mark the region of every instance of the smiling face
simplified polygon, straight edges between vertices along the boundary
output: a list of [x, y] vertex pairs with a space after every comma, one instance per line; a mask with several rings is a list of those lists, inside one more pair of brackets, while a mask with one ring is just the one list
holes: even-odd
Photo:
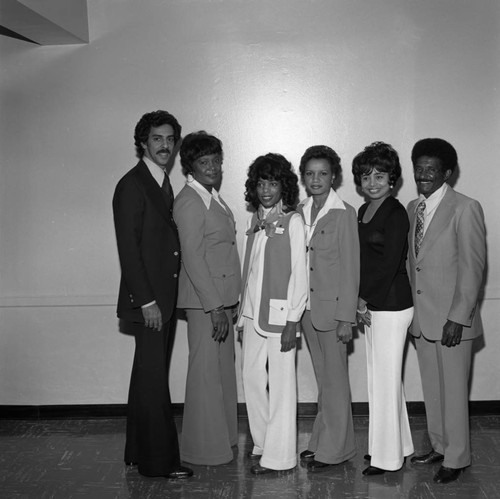
[[265, 208], [270, 208], [276, 204], [281, 199], [282, 193], [282, 187], [280, 181], [272, 180], [265, 180], [261, 178], [257, 183], [256, 189], [259, 202]]
[[174, 133], [173, 126], [166, 124], [159, 127], [151, 127], [147, 141], [141, 144], [144, 150], [144, 156], [159, 166], [160, 168], [165, 169], [175, 144]]
[[389, 174], [386, 172], [380, 172], [374, 168], [370, 173], [362, 174], [360, 178], [361, 182], [361, 188], [364, 194], [372, 201], [378, 200], [382, 201], [390, 195], [391, 186], [389, 180]]
[[325, 159], [316, 159], [316, 158], [308, 161], [305, 166], [304, 171], [303, 178], [306, 189], [311, 196], [320, 197], [328, 196], [332, 185], [332, 181], [336, 178], [332, 173], [332, 169], [329, 162]]
[[222, 165], [222, 156], [219, 154], [209, 154], [200, 157], [193, 162], [192, 167], [192, 174], [195, 179], [208, 190], [211, 191], [213, 187], [218, 185], [221, 179]]
[[418, 193], [423, 195], [426, 199], [435, 192], [447, 181], [451, 174], [451, 170], [443, 171], [441, 162], [437, 157], [421, 156], [414, 162], [414, 177], [417, 187]]

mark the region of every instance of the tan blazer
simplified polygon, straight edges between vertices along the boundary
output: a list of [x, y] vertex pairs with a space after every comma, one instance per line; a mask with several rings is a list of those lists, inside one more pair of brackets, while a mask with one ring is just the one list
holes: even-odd
[[[332, 209], [318, 221], [309, 243], [309, 277], [311, 317], [314, 328], [320, 331], [335, 330], [337, 321], [355, 322], [360, 275], [360, 252], [356, 213], [353, 207], [344, 202], [345, 209]], [[297, 211], [304, 217], [302, 205], [298, 205]]]
[[438, 207], [425, 234], [417, 258], [414, 247], [416, 217], [415, 209], [419, 199], [410, 202], [407, 209], [410, 221], [408, 262], [410, 279], [415, 310], [411, 331], [412, 335], [418, 337], [422, 334], [428, 340], [441, 340], [443, 327], [448, 319], [463, 325], [462, 339], [471, 339], [483, 333], [482, 323], [477, 308], [478, 297], [483, 281], [486, 257], [486, 246], [484, 216], [480, 203], [459, 193], [448, 186], [447, 192]]
[[212, 199], [208, 210], [199, 194], [190, 185], [185, 185], [174, 201], [173, 216], [178, 228], [181, 247], [181, 257], [182, 263], [179, 280], [178, 308], [189, 308], [202, 309], [207, 312], [222, 305], [229, 307], [238, 303], [241, 285], [241, 276], [240, 263], [237, 249], [234, 217], [228, 206], [221, 200], [226, 209]]

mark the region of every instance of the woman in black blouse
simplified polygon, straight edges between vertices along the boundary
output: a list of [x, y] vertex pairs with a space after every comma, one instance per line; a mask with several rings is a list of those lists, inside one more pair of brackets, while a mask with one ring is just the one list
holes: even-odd
[[392, 189], [401, 175], [401, 167], [397, 153], [391, 146], [382, 142], [375, 142], [367, 147], [354, 158], [352, 171], [356, 185], [360, 186], [368, 201], [359, 208], [358, 223], [361, 258], [361, 275], [357, 315], [358, 321], [365, 325], [366, 343], [369, 413], [369, 430], [368, 455], [364, 458], [370, 461], [370, 466], [363, 471], [363, 475], [375, 475], [400, 469], [406, 457], [414, 452], [409, 424], [402, 380], [402, 370], [403, 352], [408, 328], [413, 316], [413, 306], [409, 281], [406, 270], [409, 222], [406, 211], [399, 201], [392, 196]]

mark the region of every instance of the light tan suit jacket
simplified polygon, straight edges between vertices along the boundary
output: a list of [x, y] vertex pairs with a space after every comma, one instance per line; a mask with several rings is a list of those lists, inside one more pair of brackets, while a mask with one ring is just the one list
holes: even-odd
[[[312, 323], [316, 330], [323, 331], [336, 330], [338, 320], [354, 323], [356, 319], [356, 310], [360, 276], [360, 252], [356, 213], [353, 207], [344, 202], [345, 209], [330, 209], [328, 213], [318, 221], [309, 243], [309, 272], [310, 304]], [[300, 204], [297, 210], [303, 217], [303, 210]]]
[[179, 231], [182, 265], [179, 277], [179, 290], [177, 308], [189, 308], [202, 309], [207, 312], [222, 305], [229, 307], [237, 304], [241, 288], [241, 273], [236, 241], [235, 220], [229, 207], [221, 200], [225, 209], [216, 201], [212, 199], [208, 210], [198, 193], [186, 184], [174, 201], [173, 215]]
[[427, 229], [417, 257], [415, 253], [415, 228], [416, 222], [415, 209], [419, 199], [411, 202], [407, 207], [410, 221], [408, 262], [410, 279], [415, 309], [411, 333], [418, 338], [422, 333], [427, 340], [441, 340], [444, 324], [449, 320], [464, 325], [462, 339], [467, 340], [481, 335], [483, 331], [480, 315], [477, 309], [478, 298], [483, 281], [486, 256], [486, 248], [484, 215], [480, 203], [459, 193], [448, 186], [447, 191]]

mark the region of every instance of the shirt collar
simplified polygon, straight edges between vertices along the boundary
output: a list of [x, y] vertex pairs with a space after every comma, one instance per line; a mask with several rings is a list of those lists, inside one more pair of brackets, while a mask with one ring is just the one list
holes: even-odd
[[194, 178], [191, 174], [187, 174], [187, 184], [195, 190], [200, 196], [207, 209], [209, 209], [212, 198], [213, 198], [222, 206], [223, 206], [218, 192], [214, 187], [211, 192], [204, 187], [196, 180]]
[[422, 201], [425, 201], [425, 209], [427, 214], [433, 211], [440, 203], [444, 197], [448, 189], [448, 185], [445, 181], [442, 186], [433, 193], [427, 198], [422, 194], [419, 197], [415, 209], [419, 206]]
[[[324, 205], [318, 214], [317, 220], [326, 214], [329, 210], [334, 209], [341, 209], [345, 210], [345, 204], [333, 188], [331, 188], [328, 197]], [[304, 213], [310, 213], [311, 208], [313, 203], [313, 196], [311, 196], [306, 199], [300, 203], [303, 207]]]
[[164, 177], [166, 175], [166, 171], [155, 163], [145, 156], [143, 156], [142, 160], [144, 161], [154, 179], [156, 180], [160, 187], [161, 187], [163, 183]]

